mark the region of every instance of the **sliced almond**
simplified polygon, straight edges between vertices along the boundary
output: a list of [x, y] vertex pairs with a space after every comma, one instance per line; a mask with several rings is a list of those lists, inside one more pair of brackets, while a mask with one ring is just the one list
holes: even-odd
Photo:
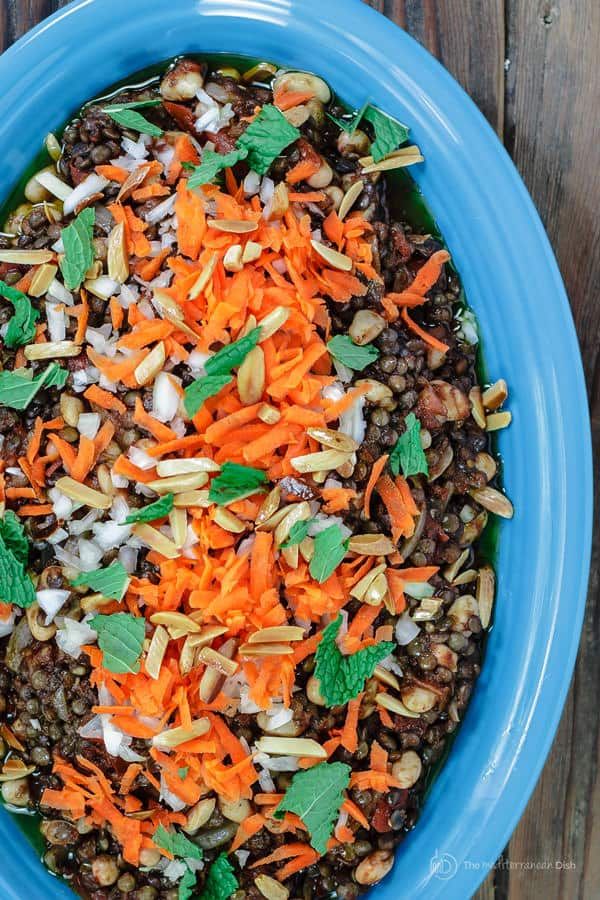
[[138, 385], [143, 386], [152, 382], [158, 373], [163, 369], [166, 357], [166, 352], [164, 342], [160, 341], [140, 363], [134, 371], [134, 376]]
[[209, 647], [203, 647], [198, 655], [198, 659], [210, 668], [215, 670], [221, 674], [228, 677], [234, 674], [238, 668], [238, 664], [234, 661], [221, 653]]
[[176, 326], [177, 330], [183, 332], [196, 341], [199, 337], [198, 333], [187, 324], [184, 320], [184, 314], [179, 304], [171, 297], [162, 290], [156, 289], [153, 293], [153, 298], [159, 314], [163, 319], [170, 322]]
[[486, 429], [486, 415], [482, 400], [482, 396], [480, 387], [476, 386], [469, 391], [469, 399], [471, 407], [471, 414], [477, 425], [484, 430]]
[[199, 697], [202, 702], [209, 703], [215, 698], [224, 679], [223, 675], [215, 669], [207, 667], [201, 678], [199, 686]]
[[193, 491], [185, 491], [174, 495], [174, 507], [180, 507], [195, 508], [193, 507], [206, 508], [213, 504], [212, 503], [209, 498], [209, 490], [197, 490]]
[[169, 514], [169, 522], [173, 537], [173, 541], [177, 547], [181, 549], [185, 544], [187, 537], [187, 514], [185, 509], [181, 508], [173, 508]]
[[9, 759], [4, 765], [0, 774], [0, 783], [3, 783], [17, 780], [28, 776], [34, 772], [36, 768], [36, 765], [26, 766], [21, 760], [13, 759]]
[[4, 250], [0, 250], [0, 263], [10, 263], [20, 265], [39, 265], [50, 262], [54, 259], [54, 255], [51, 251], [43, 250], [19, 250], [8, 249]]
[[487, 416], [486, 423], [486, 428], [488, 432], [504, 429], [510, 425], [512, 421], [512, 414], [508, 410], [503, 412], [493, 413]]
[[474, 489], [470, 492], [472, 497], [482, 506], [489, 511], [507, 519], [513, 518], [514, 513], [514, 509], [512, 504], [508, 498], [499, 491], [491, 487], [487, 486], [486, 487]]
[[219, 257], [218, 253], [215, 251], [201, 272], [197, 280], [194, 284], [189, 295], [191, 299], [196, 299], [206, 288], [210, 282], [213, 276]]
[[385, 597], [388, 592], [388, 583], [385, 573], [380, 573], [370, 583], [363, 597], [363, 602], [369, 605], [377, 606], [383, 602]]
[[181, 727], [177, 727], [163, 731], [152, 738], [152, 745], [160, 749], [169, 749], [200, 737], [207, 733], [210, 729], [210, 723], [208, 719], [204, 718], [200, 718], [192, 721], [190, 728]]
[[420, 714], [409, 709], [399, 700], [386, 693], [378, 693], [375, 699], [376, 704], [393, 713], [409, 718], [419, 718]]
[[305, 562], [310, 562], [314, 555], [314, 540], [310, 537], [306, 537], [298, 546], [299, 551], [301, 555]]
[[80, 600], [80, 607], [85, 614], [115, 602], [112, 598], [108, 598], [99, 593], [94, 593], [92, 594], [88, 594]]
[[482, 398], [484, 407], [488, 410], [495, 410], [502, 406], [508, 396], [508, 390], [506, 382], [504, 379], [499, 379], [483, 392]]
[[452, 584], [458, 586], [470, 583], [476, 580], [478, 575], [477, 570], [470, 569], [463, 572], [459, 573], [453, 581]]
[[208, 473], [201, 471], [197, 471], [186, 474], [174, 475], [169, 477], [152, 480], [147, 483], [147, 487], [159, 494], [172, 493], [180, 493], [186, 491], [193, 491], [204, 486], [208, 481]]
[[222, 507], [217, 507], [214, 512], [213, 521], [224, 530], [230, 533], [236, 534], [240, 534], [247, 530], [247, 524], [228, 510]]
[[389, 171], [413, 165], [425, 161], [419, 148], [415, 145], [406, 148], [377, 163], [366, 165], [363, 169], [363, 174], [370, 174], [378, 172]]
[[380, 574], [384, 573], [387, 567], [385, 563], [383, 563], [373, 568], [354, 585], [349, 590], [350, 596], [362, 601], [367, 590], [371, 584]]
[[355, 451], [359, 448], [359, 444], [349, 436], [341, 432], [332, 429], [319, 427], [308, 427], [307, 434], [326, 447], [344, 453], [351, 453]]
[[108, 238], [107, 249], [107, 264], [109, 277], [120, 284], [125, 283], [129, 276], [129, 260], [127, 249], [125, 231], [125, 224], [122, 221], [113, 227]]
[[280, 306], [274, 309], [268, 314], [258, 323], [261, 329], [261, 333], [260, 340], [261, 342], [267, 339], [277, 332], [288, 320], [290, 313], [290, 309], [286, 307]]
[[155, 630], [149, 646], [145, 662], [145, 667], [148, 674], [155, 680], [159, 678], [162, 663], [169, 641], [169, 637], [165, 628], [160, 624]]
[[44, 169], [36, 174], [36, 180], [54, 196], [63, 202], [72, 194], [73, 188], [60, 179], [50, 169]]
[[483, 628], [487, 629], [490, 625], [495, 593], [495, 573], [491, 566], [485, 565], [479, 569], [476, 593], [476, 597], [479, 607], [479, 615], [481, 622]]
[[156, 467], [158, 475], [162, 478], [202, 472], [216, 472], [220, 471], [220, 465], [208, 457], [194, 457], [196, 458], [159, 460]]
[[281, 498], [281, 489], [277, 484], [269, 493], [261, 505], [256, 517], [255, 522], [256, 526], [259, 526], [267, 521], [279, 509]]
[[242, 271], [244, 266], [242, 255], [243, 257], [243, 252], [241, 244], [235, 244], [228, 248], [223, 259], [223, 265], [226, 271], [234, 273]]
[[275, 543], [278, 547], [285, 542], [288, 537], [293, 526], [301, 521], [305, 521], [311, 518], [311, 509], [310, 504], [306, 501], [293, 504], [287, 507], [288, 513], [277, 526], [275, 530]]
[[289, 193], [287, 185], [283, 182], [278, 182], [275, 187], [271, 198], [264, 207], [263, 216], [266, 221], [274, 221], [282, 219], [289, 208]]
[[352, 536], [349, 541], [349, 550], [360, 555], [383, 556], [393, 553], [397, 550], [396, 545], [386, 536], [382, 534], [363, 534]]
[[259, 892], [268, 900], [286, 900], [289, 896], [289, 890], [283, 885], [269, 876], [263, 874], [256, 877], [254, 883]]
[[211, 625], [203, 627], [199, 633], [191, 635], [190, 640], [191, 645], [197, 648], [209, 645], [214, 639], [227, 633], [228, 629], [226, 626]]
[[248, 406], [257, 403], [261, 398], [263, 394], [265, 386], [265, 359], [263, 349], [259, 346], [255, 346], [249, 352], [239, 367], [237, 377], [237, 386], [240, 399], [244, 405]]
[[400, 683], [394, 673], [386, 669], [382, 665], [377, 665], [374, 670], [373, 674], [376, 680], [396, 690], [400, 690]]
[[420, 714], [428, 712], [436, 706], [438, 699], [437, 695], [433, 691], [419, 685], [412, 685], [401, 691], [402, 700], [406, 708], [415, 713]]
[[78, 356], [81, 352], [81, 345], [76, 344], [72, 341], [64, 340], [65, 341], [38, 343], [25, 346], [24, 351], [25, 358], [31, 361], [49, 359], [54, 359]]
[[150, 622], [155, 625], [161, 625], [170, 628], [176, 628], [186, 633], [198, 633], [202, 630], [200, 625], [188, 616], [182, 613], [174, 611], [162, 611], [150, 615]]
[[47, 263], [42, 265], [36, 270], [27, 293], [33, 297], [39, 297], [46, 294], [59, 269], [56, 265]]
[[442, 573], [444, 578], [451, 584], [469, 556], [470, 550], [467, 548], [461, 552], [461, 553], [454, 563], [445, 568]]
[[348, 272], [352, 270], [353, 262], [351, 258], [342, 254], [335, 250], [320, 242], [315, 240], [311, 240], [311, 244], [315, 252], [332, 267], [338, 270]]
[[188, 813], [186, 825], [182, 826], [184, 832], [188, 834], [194, 834], [202, 827], [206, 824], [211, 817], [216, 807], [216, 797], [208, 797], [200, 800]]
[[242, 261], [244, 264], [254, 262], [259, 259], [263, 251], [263, 247], [258, 243], [249, 240], [243, 250]]
[[245, 220], [219, 219], [212, 219], [207, 222], [208, 227], [215, 230], [227, 233], [240, 234], [250, 233], [258, 230], [258, 225], [255, 221]]
[[268, 736], [264, 736], [255, 743], [258, 751], [272, 755], [280, 755], [321, 759], [327, 759], [327, 751], [319, 744], [315, 740], [303, 738], [291, 738]]
[[69, 498], [92, 508], [104, 510], [110, 508], [112, 502], [112, 498], [98, 491], [76, 481], [69, 476], [65, 476], [56, 481], [56, 487]]
[[134, 190], [140, 188], [149, 175], [149, 164], [142, 164], [131, 172], [121, 186], [115, 202], [119, 203], [131, 196]]
[[304, 628], [297, 626], [274, 626], [261, 629], [251, 634], [248, 639], [249, 643], [261, 643], [295, 641], [303, 640], [304, 636]]
[[262, 404], [257, 413], [257, 417], [266, 424], [276, 424], [281, 418], [281, 413], [274, 407], [266, 403]]
[[338, 216], [342, 221], [352, 208], [363, 191], [365, 182], [362, 180], [358, 180], [352, 184], [345, 194], [338, 210]]
[[132, 533], [136, 535], [142, 543], [163, 556], [168, 559], [177, 559], [180, 555], [180, 549], [169, 539], [159, 531], [146, 523], [135, 523], [132, 527]]
[[249, 314], [246, 319], [244, 324], [238, 335], [238, 339], [247, 336], [253, 329], [257, 327], [257, 322], [256, 318], [254, 314]]
[[263, 657], [285, 655], [291, 655], [294, 651], [288, 644], [274, 643], [255, 644], [247, 643], [240, 646], [239, 651], [240, 655], [246, 657]]
[[292, 465], [299, 473], [309, 473], [333, 470], [349, 460], [349, 453], [329, 449], [329, 450], [312, 453], [290, 459]]

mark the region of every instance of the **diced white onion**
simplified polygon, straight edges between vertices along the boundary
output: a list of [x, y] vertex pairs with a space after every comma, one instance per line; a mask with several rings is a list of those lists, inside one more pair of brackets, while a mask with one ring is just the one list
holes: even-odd
[[124, 151], [135, 160], [140, 160], [145, 159], [149, 154], [144, 142], [140, 139], [136, 142], [126, 137], [121, 140], [121, 145]]
[[56, 342], [65, 340], [67, 323], [65, 311], [53, 303], [47, 302], [45, 307], [48, 326], [48, 332], [51, 341]]
[[128, 451], [129, 458], [134, 465], [143, 470], [150, 470], [156, 466], [156, 459], [151, 457], [142, 449], [134, 445], [131, 445]]
[[187, 805], [185, 801], [184, 801], [168, 788], [163, 774], [161, 772], [160, 787], [160, 792], [159, 801], [165, 801], [167, 804], [173, 811], [178, 812], [184, 809]]
[[244, 180], [243, 185], [244, 191], [247, 197], [254, 196], [260, 191], [261, 179], [259, 174], [253, 170], [250, 170]]
[[71, 519], [69, 523], [69, 530], [72, 535], [81, 535], [91, 530], [93, 524], [98, 518], [100, 514], [100, 510], [90, 510], [87, 514], [80, 519]]
[[58, 629], [55, 636], [56, 643], [63, 652], [69, 656], [76, 659], [80, 656], [82, 646], [95, 643], [97, 640], [97, 632], [90, 628], [88, 620], [92, 618], [94, 614], [89, 614], [80, 621], [66, 617], [57, 619]]
[[64, 304], [70, 306], [74, 303], [73, 295], [64, 286], [64, 285], [55, 278], [51, 283], [47, 293], [51, 297]]
[[4, 619], [0, 619], [0, 638], [6, 637], [13, 632], [15, 623], [16, 617], [16, 611], [14, 607], [9, 614], [8, 618]]
[[79, 554], [83, 571], [90, 571], [98, 568], [103, 555], [102, 549], [93, 541], [80, 538], [78, 544]]
[[178, 378], [163, 371], [156, 376], [153, 387], [153, 416], [163, 423], [170, 422], [177, 414], [179, 408], [180, 398], [180, 392], [178, 389]]
[[395, 633], [396, 642], [401, 646], [405, 646], [417, 637], [420, 632], [419, 626], [411, 619], [409, 615], [405, 613], [398, 620], [396, 624]]
[[174, 194], [157, 205], [145, 214], [144, 215], [145, 221], [149, 224], [156, 224], [168, 216], [172, 210], [176, 201], [176, 195]]
[[77, 428], [80, 434], [90, 439], [94, 439], [100, 427], [101, 421], [101, 416], [97, 413], [81, 413], [77, 422]]
[[70, 591], [59, 589], [51, 589], [49, 588], [40, 590], [36, 592], [36, 599], [39, 606], [46, 614], [45, 625], [49, 625], [70, 596]]

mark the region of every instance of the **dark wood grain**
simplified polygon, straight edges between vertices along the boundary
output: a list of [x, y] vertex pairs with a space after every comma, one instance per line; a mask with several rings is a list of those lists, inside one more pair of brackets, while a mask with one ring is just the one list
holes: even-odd
[[[600, 452], [600, 152], [598, 57], [600, 48], [600, 0], [367, 0], [368, 4], [396, 22], [438, 57], [478, 104], [511, 153], [535, 201], [555, 249], [567, 287], [582, 348], [591, 404], [595, 449]], [[600, 734], [597, 696], [600, 677], [600, 532], [596, 531], [587, 614], [576, 672], [556, 740], [535, 793], [500, 863], [476, 895], [476, 900], [594, 900], [600, 897], [600, 788], [596, 773], [600, 755]], [[0, 51], [52, 11], [65, 5], [68, 0], [0, 0]], [[523, 870], [523, 863], [574, 862], [575, 869]], [[600, 505], [600, 477], [596, 477], [597, 509]]]

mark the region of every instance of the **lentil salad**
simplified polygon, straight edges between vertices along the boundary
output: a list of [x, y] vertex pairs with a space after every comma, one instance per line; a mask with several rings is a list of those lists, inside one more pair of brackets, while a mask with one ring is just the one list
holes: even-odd
[[[92, 897], [353, 897], [390, 871], [395, 846], [416, 821], [426, 777], [462, 716], [480, 665], [482, 634], [490, 622], [495, 576], [476, 551], [489, 512], [510, 517], [513, 507], [497, 488], [487, 432], [509, 423], [503, 381], [484, 391], [476, 381], [472, 320], [458, 305], [459, 284], [443, 245], [390, 216], [385, 172], [423, 159], [402, 125], [369, 108], [347, 116], [318, 77], [263, 66], [242, 76], [182, 59], [157, 83], [89, 105], [58, 140], [47, 138], [56, 164], [35, 176], [25, 190], [30, 204], [11, 216], [1, 251], [4, 349], [0, 405], [5, 513], [0, 537], [19, 593], [4, 599], [1, 680], [4, 801], [41, 811], [48, 868], [69, 878], [76, 892]], [[306, 808], [305, 797], [316, 799], [317, 818]]]

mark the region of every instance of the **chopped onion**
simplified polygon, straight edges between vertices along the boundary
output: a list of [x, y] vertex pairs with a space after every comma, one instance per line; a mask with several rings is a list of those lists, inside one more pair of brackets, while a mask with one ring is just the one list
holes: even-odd
[[156, 376], [153, 387], [153, 416], [163, 423], [170, 422], [177, 414], [179, 407], [180, 400], [179, 379], [163, 371]]
[[156, 224], [164, 219], [172, 212], [176, 199], [176, 195], [174, 194], [157, 205], [144, 215], [144, 220], [151, 225]]
[[260, 175], [253, 170], [250, 170], [244, 180], [243, 185], [244, 191], [247, 197], [255, 196], [259, 192], [261, 183]]
[[264, 207], [272, 200], [275, 189], [275, 182], [266, 175], [262, 180], [260, 191], [260, 199]]
[[156, 466], [156, 459], [151, 457], [142, 449], [134, 445], [131, 445], [128, 451], [128, 455], [132, 463], [139, 468], [145, 471], [152, 469]]
[[279, 707], [273, 714], [269, 711], [267, 714], [269, 717], [269, 727], [273, 729], [278, 728], [293, 720], [293, 711], [291, 708]]
[[97, 632], [90, 628], [88, 622], [93, 616], [92, 612], [79, 621], [66, 617], [57, 619], [58, 629], [55, 636], [56, 643], [63, 652], [69, 656], [76, 659], [80, 656], [82, 646], [97, 642]]
[[419, 626], [411, 619], [409, 615], [405, 613], [398, 620], [396, 624], [395, 633], [396, 642], [401, 646], [405, 646], [417, 637], [420, 632]]
[[160, 787], [160, 792], [159, 801], [165, 801], [174, 812], [179, 812], [185, 808], [187, 804], [179, 797], [169, 789], [164, 778], [164, 776], [161, 772]]
[[[73, 296], [64, 286], [64, 285], [55, 278], [51, 283], [47, 293], [54, 299], [69, 306], [73, 305], [74, 301]], [[64, 252], [64, 247], [63, 249], [59, 252]]]
[[138, 550], [130, 546], [125, 546], [120, 548], [119, 553], [119, 560], [128, 574], [133, 574], [137, 568]]
[[80, 204], [94, 195], [102, 192], [109, 183], [107, 179], [94, 173], [92, 173], [74, 189], [65, 199], [63, 205], [64, 214], [67, 216], [73, 213]]
[[66, 336], [66, 328], [67, 322], [65, 312], [54, 303], [46, 302], [46, 317], [48, 325], [49, 336], [51, 341], [56, 342], [65, 340]]
[[365, 397], [357, 397], [349, 409], [342, 413], [339, 422], [338, 430], [349, 436], [359, 444], [363, 442], [366, 430], [366, 424], [363, 412], [365, 404]]
[[113, 521], [96, 523], [93, 527], [94, 539], [105, 552], [111, 549], [119, 546], [126, 541], [127, 541], [131, 534], [131, 526], [127, 525], [121, 525]]
[[177, 882], [181, 879], [188, 869], [187, 865], [184, 861], [175, 859], [169, 861], [162, 871], [163, 876], [168, 880], [173, 883]]
[[130, 512], [130, 507], [126, 499], [121, 495], [116, 495], [112, 504], [110, 513], [112, 520], [122, 525]]
[[43, 589], [36, 592], [36, 599], [39, 606], [46, 614], [45, 625], [49, 625], [70, 596], [70, 591], [59, 589]]
[[119, 283], [113, 279], [106, 275], [102, 275], [97, 278], [86, 281], [85, 284], [86, 288], [93, 294], [101, 299], [106, 300], [110, 299], [119, 289]]
[[73, 501], [60, 492], [58, 488], [54, 487], [49, 490], [48, 495], [53, 504], [53, 510], [55, 517], [59, 520], [66, 520], [70, 517], [74, 507]]
[[333, 362], [336, 373], [342, 383], [347, 384], [352, 380], [353, 374], [352, 370], [338, 360], [333, 357]]
[[92, 525], [98, 518], [100, 514], [100, 510], [90, 510], [87, 514], [80, 519], [71, 519], [69, 523], [69, 530], [72, 535], [80, 535], [92, 529]]
[[145, 159], [148, 155], [148, 151], [145, 144], [141, 138], [136, 142], [126, 137], [121, 140], [121, 145], [124, 151], [135, 160], [140, 160]]
[[95, 437], [100, 427], [101, 421], [101, 416], [97, 413], [81, 413], [77, 422], [77, 428], [81, 435], [93, 440]]
[[83, 571], [92, 571], [98, 567], [103, 555], [102, 549], [93, 541], [80, 538], [78, 544], [79, 554]]
[[341, 384], [336, 381], [332, 384], [324, 387], [321, 392], [323, 398], [335, 402], [340, 400], [345, 396], [345, 392]]
[[51, 544], [55, 544], [64, 542], [69, 536], [67, 531], [63, 528], [57, 528], [52, 534], [48, 536], [47, 541]]
[[246, 865], [250, 855], [250, 851], [239, 849], [233, 852], [237, 857], [240, 868], [244, 868]]

